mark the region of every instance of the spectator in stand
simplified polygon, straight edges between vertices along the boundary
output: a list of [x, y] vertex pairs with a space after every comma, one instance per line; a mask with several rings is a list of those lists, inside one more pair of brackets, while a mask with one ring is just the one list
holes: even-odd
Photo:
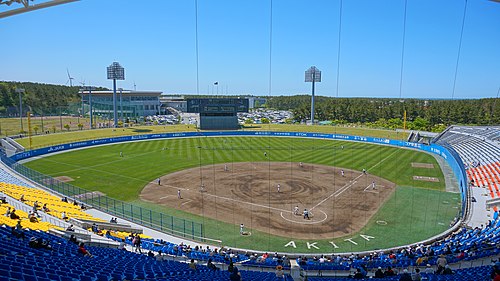
[[60, 200], [63, 202], [69, 203], [68, 202], [68, 201], [67, 197], [64, 197]]
[[233, 272], [234, 266], [233, 261], [230, 261], [229, 265], [228, 266], [228, 272]]
[[79, 244], [77, 239], [75, 235], [73, 234], [72, 234], [69, 239], [69, 241], [73, 243], [78, 245]]
[[164, 258], [162, 254], [162, 251], [160, 251], [162, 250], [158, 251], [158, 253], [155, 258], [156, 258], [157, 261], [162, 261]]
[[229, 275], [231, 281], [241, 281], [242, 279], [237, 267], [234, 267], [233, 271], [230, 275], [230, 277]]
[[399, 281], [412, 281], [412, 278], [410, 274], [407, 269], [404, 269], [402, 274], [400, 276]]
[[442, 273], [444, 275], [448, 275], [453, 274], [453, 272], [449, 266], [450, 265], [446, 264], [444, 269]]
[[61, 218], [64, 220], [68, 220], [69, 219], [66, 214], [64, 210], [62, 213], [61, 211]]
[[[122, 238], [122, 239], [119, 245], [118, 249], [126, 251], [126, 246], [125, 239]], [[159, 254], [161, 252], [160, 250]]]
[[30, 213], [28, 217], [29, 221], [33, 223], [37, 223], [39, 222], [37, 218], [34, 213]]
[[75, 228], [74, 230], [73, 224], [72, 224], [66, 228], [66, 231], [75, 232]]
[[415, 281], [421, 281], [422, 279], [421, 272], [420, 274], [420, 270], [421, 269], [417, 268], [416, 267], [414, 275], [412, 276], [412, 280]]
[[24, 194], [23, 193], [20, 197], [19, 201], [24, 202], [27, 200], [24, 198]]
[[42, 211], [46, 213], [50, 212], [50, 210], [47, 206], [47, 203], [45, 203], [42, 208]]
[[12, 208], [12, 211], [10, 213], [10, 218], [13, 219], [18, 220], [21, 218], [14, 212], [16, 211], [15, 208]]
[[377, 278], [384, 278], [385, 276], [383, 272], [381, 267], [378, 267], [378, 268], [375, 273], [374, 277]]
[[154, 257], [154, 254], [150, 249], [147, 254], [149, 258], [150, 257]]
[[77, 251], [78, 251], [78, 253], [83, 255], [84, 256], [92, 257], [91, 253], [86, 250], [84, 246], [84, 244], [82, 241], [79, 245], [79, 247]]
[[196, 271], [196, 267], [195, 260], [193, 259], [191, 259], [191, 262], [189, 264], [189, 268], [195, 271]]
[[138, 235], [137, 233], [132, 241], [133, 244], [135, 248], [134, 252], [140, 252], [138, 253], [142, 254], [141, 245], [141, 238], [139, 234]]
[[33, 204], [33, 212], [37, 212], [39, 206], [38, 201], [35, 201]]
[[19, 220], [16, 225], [15, 227], [12, 227], [11, 232], [12, 235], [18, 238], [20, 238], [24, 239], [25, 237], [24, 231], [21, 224], [21, 220]]
[[275, 271], [276, 277], [276, 278], [280, 279], [284, 279], [285, 275], [283, 269], [284, 268], [280, 265], [279, 264], [276, 268], [276, 273]]
[[500, 281], [500, 268], [496, 267], [494, 267], [493, 277], [492, 280], [495, 281]]
[[11, 212], [11, 208], [9, 205], [6, 210], [5, 216], [8, 217], [10, 217]]
[[430, 264], [427, 264], [426, 267], [425, 272], [426, 274], [430, 274], [434, 273], [434, 271]]
[[395, 274], [391, 267], [389, 266], [385, 272], [384, 271], [384, 275], [387, 277], [388, 276], [394, 276]]
[[[212, 259], [210, 258], [209, 258], [207, 263], [207, 267], [211, 270], [215, 271], [219, 269], [212, 263]], [[233, 272], [234, 274], [234, 269], [236, 269], [236, 267], [234, 267]]]
[[42, 248], [50, 250], [52, 249], [52, 247], [49, 242], [50, 241], [44, 240], [41, 237], [39, 238], [32, 237], [29, 242], [29, 246], [33, 248], [38, 249]]
[[443, 270], [444, 271], [446, 264], [447, 266], [447, 261], [444, 255], [440, 255], [440, 257], [436, 260], [437, 268], [436, 274], [442, 274]]
[[356, 272], [353, 276], [353, 279], [363, 279], [364, 277], [362, 273], [360, 268], [358, 268], [357, 267]]

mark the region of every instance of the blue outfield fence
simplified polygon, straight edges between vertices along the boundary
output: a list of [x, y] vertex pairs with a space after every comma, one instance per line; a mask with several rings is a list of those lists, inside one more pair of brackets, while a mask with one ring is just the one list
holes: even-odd
[[[142, 140], [169, 139], [175, 138], [233, 136], [233, 137], [244, 136], [296, 137], [328, 139], [361, 142], [392, 146], [413, 149], [423, 151], [441, 156], [452, 168], [460, 187], [462, 204], [461, 213], [462, 218], [465, 214], [468, 193], [465, 167], [457, 152], [450, 147], [445, 147], [435, 144], [428, 145], [384, 138], [380, 138], [334, 134], [295, 132], [240, 131], [239, 131], [213, 131], [209, 132], [188, 132], [153, 134], [134, 136], [126, 136], [83, 141], [47, 147], [24, 152], [13, 155], [9, 158], [3, 155], [2, 160], [16, 171], [38, 183], [67, 196], [81, 196], [81, 194], [89, 194], [89, 191], [71, 185], [57, 180], [32, 170], [16, 162], [17, 161], [40, 155], [74, 149], [99, 145]], [[203, 224], [166, 215], [107, 197], [90, 194], [83, 197], [82, 201], [100, 210], [126, 218], [149, 227], [176, 235], [198, 240], [203, 236]]]

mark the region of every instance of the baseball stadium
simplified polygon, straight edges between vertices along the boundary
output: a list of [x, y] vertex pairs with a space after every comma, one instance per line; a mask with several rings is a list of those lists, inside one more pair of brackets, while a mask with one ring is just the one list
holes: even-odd
[[[315, 96], [315, 88], [322, 82], [321, 71], [313, 65], [305, 73], [305, 83], [312, 83], [312, 93], [296, 99], [271, 94], [271, 53], [273, 15], [279, 18], [280, 5], [270, 0], [269, 94], [259, 98], [266, 104], [254, 104], [254, 96], [219, 93], [219, 81], [210, 84], [206, 95], [199, 92], [198, 13], [205, 5], [194, 0], [196, 20], [196, 94], [164, 96], [161, 91], [136, 91], [117, 88], [116, 83], [124, 79], [124, 68], [116, 61], [107, 68], [107, 79], [113, 81], [113, 90], [82, 83], [82, 87], [75, 87], [67, 68], [68, 86], [23, 82], [0, 82], [0, 132], [1, 138], [0, 165], [0, 280], [48, 281], [157, 280], [307, 280], [332, 281], [352, 279], [407, 280], [500, 280], [500, 125], [499, 89], [492, 98], [454, 97], [460, 60], [464, 25], [478, 23], [466, 17], [467, 9], [479, 9], [478, 4], [464, 3], [459, 25], [461, 30], [454, 70], [453, 93], [450, 99], [405, 98], [402, 93], [407, 12], [413, 8], [404, 0], [403, 44], [398, 69], [399, 96], [393, 99], [338, 97], [340, 74], [347, 66], [340, 67], [342, 17], [352, 16], [339, 0], [338, 25], [337, 97]], [[25, 17], [87, 2], [56, 0], [32, 4], [27, 1], [0, 1], [2, 18]], [[72, 92], [63, 103], [48, 104], [55, 96], [36, 97], [46, 92]], [[385, 110], [395, 126], [374, 126], [386, 119], [367, 116], [372, 108], [380, 114]], [[431, 123], [434, 115], [443, 114], [446, 118], [420, 128], [416, 124], [422, 120]], [[349, 122], [341, 118], [346, 111], [367, 120]], [[462, 121], [476, 109], [480, 122]], [[484, 1], [486, 6], [498, 13], [498, 1]]]

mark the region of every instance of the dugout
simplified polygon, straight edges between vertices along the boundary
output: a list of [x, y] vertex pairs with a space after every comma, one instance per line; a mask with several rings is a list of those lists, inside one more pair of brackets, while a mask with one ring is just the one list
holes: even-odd
[[249, 102], [247, 98], [195, 98], [187, 100], [187, 113], [199, 113], [199, 122], [198, 127], [203, 130], [233, 130], [239, 128], [237, 112], [248, 112]]

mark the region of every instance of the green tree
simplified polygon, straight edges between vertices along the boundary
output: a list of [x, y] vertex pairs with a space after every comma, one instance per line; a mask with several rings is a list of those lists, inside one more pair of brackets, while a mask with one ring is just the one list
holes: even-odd
[[34, 132], [35, 130], [35, 135], [37, 135], [40, 128], [36, 125], [33, 127]]
[[270, 120], [269, 119], [264, 117], [265, 118], [261, 118], [261, 123], [264, 124], [269, 124], [270, 122]]
[[68, 132], [70, 129], [70, 125], [69, 124], [65, 124], [64, 127]]

